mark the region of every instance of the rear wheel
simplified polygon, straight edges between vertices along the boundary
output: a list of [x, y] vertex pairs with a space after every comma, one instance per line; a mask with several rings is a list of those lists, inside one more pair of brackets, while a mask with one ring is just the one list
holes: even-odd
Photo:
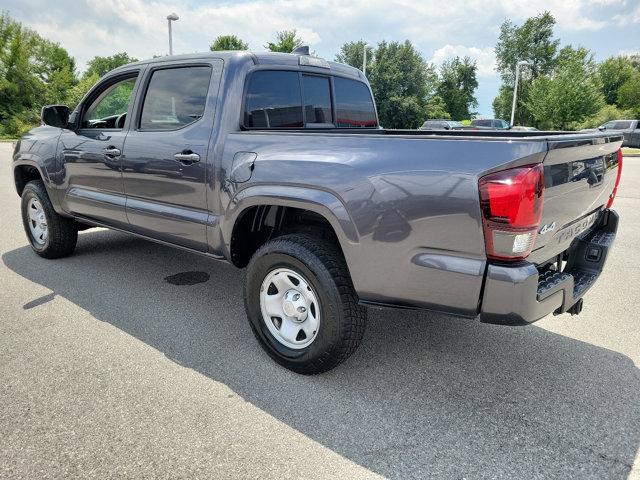
[[43, 183], [41, 180], [35, 180], [28, 183], [24, 188], [21, 201], [23, 223], [26, 234], [34, 251], [42, 257], [52, 259], [70, 255], [74, 250], [77, 242], [78, 230], [73, 220], [58, 215], [53, 208]]
[[303, 374], [316, 374], [332, 369], [345, 360], [357, 349], [363, 336], [366, 320], [366, 310], [359, 304], [344, 260], [338, 248], [333, 242], [305, 234], [292, 234], [277, 238], [263, 245], [253, 256], [249, 264], [245, 289], [245, 306], [252, 330], [266, 352], [276, 361], [290, 370]]

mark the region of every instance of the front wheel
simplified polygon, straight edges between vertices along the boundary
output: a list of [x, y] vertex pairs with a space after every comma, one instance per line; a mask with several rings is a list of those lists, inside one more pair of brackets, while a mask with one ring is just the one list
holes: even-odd
[[35, 180], [28, 183], [23, 189], [21, 202], [23, 223], [25, 231], [33, 249], [39, 256], [50, 259], [59, 258], [70, 255], [74, 250], [77, 242], [78, 228], [73, 220], [63, 217], [56, 213], [49, 198], [43, 182], [39, 180]]
[[305, 234], [293, 234], [277, 238], [263, 245], [254, 255], [249, 263], [244, 295], [245, 307], [252, 330], [263, 348], [278, 363], [295, 372], [303, 374], [315, 374], [330, 370], [348, 358], [358, 347], [363, 336], [366, 322], [366, 309], [359, 304], [342, 254], [334, 243]]

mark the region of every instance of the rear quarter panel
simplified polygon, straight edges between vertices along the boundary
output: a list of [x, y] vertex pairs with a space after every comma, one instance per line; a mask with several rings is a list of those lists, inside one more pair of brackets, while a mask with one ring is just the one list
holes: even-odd
[[[291, 188], [328, 193], [346, 212], [355, 232], [355, 237], [337, 228], [337, 233], [356, 289], [362, 301], [413, 307], [424, 307], [470, 316], [476, 316], [485, 267], [485, 250], [480, 215], [477, 181], [480, 176], [494, 169], [542, 161], [546, 146], [545, 142], [448, 139], [444, 138], [324, 133], [256, 132], [238, 132], [227, 136], [222, 162], [223, 188], [221, 192], [222, 212], [235, 210], [245, 190], [271, 185], [282, 192], [283, 202]], [[257, 156], [250, 182], [235, 184], [228, 179], [234, 154], [239, 151], [255, 152]]]

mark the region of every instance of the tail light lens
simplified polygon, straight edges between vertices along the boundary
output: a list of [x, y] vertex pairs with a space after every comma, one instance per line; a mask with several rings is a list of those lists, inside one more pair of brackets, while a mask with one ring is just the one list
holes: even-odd
[[617, 176], [614, 188], [612, 194], [611, 194], [606, 207], [607, 209], [611, 207], [614, 201], [621, 178], [622, 166], [622, 161], [623, 157], [621, 148], [617, 153], [618, 167]]
[[531, 253], [540, 224], [543, 209], [544, 177], [542, 164], [537, 165], [515, 168], [491, 174], [480, 178], [479, 183], [480, 199], [487, 256], [492, 259], [505, 260], [520, 260], [525, 258]]

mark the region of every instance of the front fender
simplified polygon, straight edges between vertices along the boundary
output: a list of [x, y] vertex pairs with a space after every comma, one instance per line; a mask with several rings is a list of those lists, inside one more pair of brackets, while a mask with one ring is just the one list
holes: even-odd
[[19, 173], [17, 172], [18, 168], [26, 166], [35, 168], [38, 172], [48, 190], [51, 188], [51, 180], [48, 175], [47, 170], [42, 167], [39, 163], [33, 160], [26, 160], [23, 159], [19, 160], [15, 160], [12, 165], [14, 177], [14, 182], [16, 190], [19, 196], [21, 193], [19, 187]]
[[[16, 169], [27, 166], [36, 169], [41, 177], [54, 208], [56, 212], [61, 213], [56, 186], [58, 174], [57, 175], [58, 168], [56, 155], [58, 140], [62, 130], [57, 128], [45, 126], [41, 126], [33, 129], [24, 135], [16, 144], [13, 155], [12, 167], [14, 174], [14, 180], [19, 180], [16, 176]], [[16, 189], [20, 194], [20, 185], [17, 181], [15, 184]]]

